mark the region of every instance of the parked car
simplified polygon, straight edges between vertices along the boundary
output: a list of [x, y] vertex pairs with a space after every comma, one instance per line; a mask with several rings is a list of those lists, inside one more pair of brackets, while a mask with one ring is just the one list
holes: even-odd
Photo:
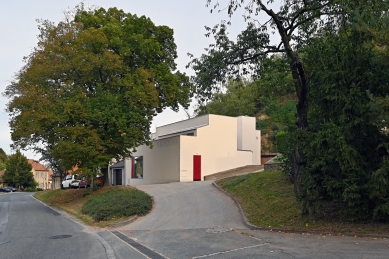
[[10, 192], [10, 190], [4, 187], [1, 187], [0, 190], [0, 192]]
[[[79, 186], [77, 187], [82, 188], [86, 188], [90, 187], [90, 183], [87, 177], [82, 177], [80, 181], [79, 182]], [[101, 176], [96, 176], [97, 184], [99, 186], [101, 186], [103, 182], [103, 177]]]
[[69, 189], [70, 188], [79, 188], [79, 186], [80, 180], [78, 179], [74, 180], [70, 183]]
[[62, 189], [67, 188], [72, 188], [72, 182], [76, 180], [78, 180], [78, 175], [76, 174], [72, 175], [68, 175], [64, 177], [61, 183], [61, 187]]
[[17, 191], [17, 188], [11, 186], [7, 186], [2, 188], [4, 188], [5, 189], [10, 191], [8, 192], [13, 192]]

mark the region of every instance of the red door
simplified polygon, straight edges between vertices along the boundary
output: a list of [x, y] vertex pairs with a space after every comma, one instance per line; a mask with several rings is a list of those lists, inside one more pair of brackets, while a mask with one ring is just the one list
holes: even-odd
[[201, 181], [201, 156], [199, 155], [194, 155], [193, 158], [193, 181]]

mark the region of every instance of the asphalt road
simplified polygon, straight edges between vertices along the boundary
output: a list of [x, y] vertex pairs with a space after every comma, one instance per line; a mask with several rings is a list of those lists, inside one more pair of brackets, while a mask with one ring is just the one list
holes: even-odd
[[106, 249], [94, 234], [84, 232], [84, 227], [46, 206], [32, 197], [30, 193], [9, 193], [0, 195], [0, 258], [36, 259], [89, 258], [107, 258]]
[[278, 258], [282, 259], [299, 258], [309, 258], [330, 259], [337, 258], [354, 259], [389, 258], [389, 240], [380, 238], [362, 238], [280, 233], [250, 230], [244, 226], [238, 210], [231, 200], [208, 182], [196, 182], [141, 186], [139, 188], [154, 196], [155, 205], [151, 213], [125, 226], [106, 229], [98, 229], [84, 226], [70, 218], [64, 213], [55, 211], [37, 201], [27, 193], [15, 193], [0, 195], [0, 258], [100, 258], [119, 259], [123, 258], [140, 259], [144, 258], [161, 259], [207, 258], [212, 259], [253, 258]]

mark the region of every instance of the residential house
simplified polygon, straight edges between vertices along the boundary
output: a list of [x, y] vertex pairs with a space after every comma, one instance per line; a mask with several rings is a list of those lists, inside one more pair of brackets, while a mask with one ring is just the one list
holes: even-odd
[[50, 189], [51, 189], [51, 185], [50, 172], [52, 173], [52, 171], [37, 161], [32, 159], [28, 159], [28, 161], [32, 166], [32, 171], [34, 178], [34, 179], [38, 184], [37, 188], [42, 188], [43, 190]]
[[237, 117], [230, 117], [211, 114], [158, 127], [152, 137], [152, 148], [145, 145], [137, 147], [133, 157], [112, 165], [109, 170], [111, 185], [135, 185], [161, 183], [176, 182], [199, 181], [204, 180], [204, 176], [247, 165], [261, 165], [261, 138], [260, 131], [256, 130], [256, 118], [243, 116]]

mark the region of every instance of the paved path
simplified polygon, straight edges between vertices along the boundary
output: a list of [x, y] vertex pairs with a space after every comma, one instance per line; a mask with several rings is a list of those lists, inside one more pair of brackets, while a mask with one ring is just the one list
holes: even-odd
[[225, 228], [244, 229], [245, 227], [239, 212], [236, 206], [231, 199], [214, 187], [210, 181], [205, 181], [201, 182], [175, 183], [164, 184], [144, 185], [136, 187], [153, 196], [155, 202], [154, 207], [151, 213], [122, 228], [124, 230], [163, 230], [182, 229], [215, 228]]

